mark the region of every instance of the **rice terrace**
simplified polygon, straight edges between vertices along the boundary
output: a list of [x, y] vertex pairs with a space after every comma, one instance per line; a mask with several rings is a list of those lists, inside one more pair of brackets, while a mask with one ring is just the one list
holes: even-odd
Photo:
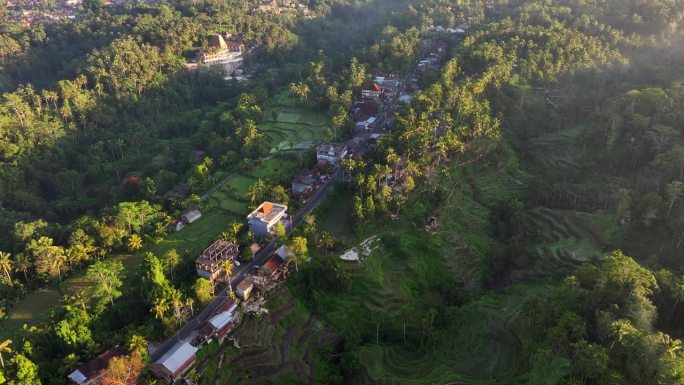
[[315, 143], [319, 143], [326, 134], [329, 126], [329, 117], [324, 113], [313, 110], [295, 99], [287, 93], [283, 92], [273, 99], [264, 109], [264, 120], [259, 126], [260, 132], [267, 136], [270, 147], [270, 155], [289, 151], [304, 150], [310, 149]]

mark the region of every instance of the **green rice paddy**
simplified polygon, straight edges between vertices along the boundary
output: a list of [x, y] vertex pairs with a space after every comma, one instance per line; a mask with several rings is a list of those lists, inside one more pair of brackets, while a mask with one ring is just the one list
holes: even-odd
[[274, 154], [288, 151], [305, 150], [310, 148], [316, 143], [321, 141], [329, 124], [329, 118], [324, 112], [316, 111], [292, 99], [288, 92], [284, 92], [274, 98], [264, 111], [264, 120], [259, 126], [259, 131], [266, 136], [270, 149], [270, 153]]

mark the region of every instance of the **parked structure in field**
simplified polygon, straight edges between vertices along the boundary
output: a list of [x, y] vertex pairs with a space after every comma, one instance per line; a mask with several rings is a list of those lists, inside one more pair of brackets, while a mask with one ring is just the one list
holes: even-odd
[[99, 383], [99, 380], [104, 373], [104, 370], [108, 367], [110, 360], [116, 357], [122, 356], [126, 354], [126, 349], [120, 346], [116, 346], [104, 352], [95, 358], [85, 363], [68, 375], [68, 378], [72, 383], [80, 385], [90, 385]]
[[337, 165], [341, 159], [345, 157], [348, 153], [348, 149], [346, 145], [342, 144], [332, 143], [324, 144], [319, 147], [317, 151], [317, 161], [323, 161], [329, 163], [333, 165]]
[[225, 261], [233, 261], [239, 254], [239, 246], [223, 239], [219, 239], [207, 248], [203, 252], [196, 260], [196, 271], [199, 276], [212, 280], [220, 279], [223, 274], [222, 263]]
[[201, 218], [202, 215], [200, 211], [196, 209], [193, 209], [181, 215], [181, 221], [185, 224], [189, 224], [194, 222]]
[[287, 205], [275, 203], [265, 201], [246, 217], [249, 224], [249, 230], [257, 236], [266, 236], [272, 233], [273, 226], [274, 226], [286, 216]]
[[185, 341], [180, 341], [170, 349], [161, 357], [149, 366], [149, 370], [153, 375], [170, 383], [174, 382], [176, 380], [189, 369], [196, 359], [196, 354], [198, 348]]

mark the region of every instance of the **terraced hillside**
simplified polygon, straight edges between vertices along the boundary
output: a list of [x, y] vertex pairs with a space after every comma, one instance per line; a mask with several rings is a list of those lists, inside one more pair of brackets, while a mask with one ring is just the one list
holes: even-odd
[[538, 287], [520, 287], [513, 287], [502, 293], [484, 296], [461, 308], [459, 312], [451, 316], [447, 329], [434, 343], [428, 343], [424, 349], [412, 350], [400, 343], [367, 345], [361, 350], [360, 359], [363, 369], [362, 384], [395, 384], [399, 385], [420, 384], [447, 384], [451, 383], [464, 384], [503, 384], [516, 383], [523, 369], [519, 343], [515, 333], [515, 325], [520, 315], [521, 302], [537, 291]]
[[[248, 316], [232, 335], [241, 346], [239, 351], [223, 352], [223, 359], [214, 358], [210, 360], [212, 367], [205, 368], [199, 384], [234, 384], [240, 379], [249, 378], [251, 384], [272, 384], [287, 378], [298, 379], [295, 383], [316, 384], [314, 363], [316, 362], [316, 352], [321, 346], [337, 343], [337, 337], [333, 330], [308, 312], [305, 308], [296, 305], [287, 289], [281, 287], [269, 300], [265, 306], [268, 310], [267, 314], [254, 317]], [[220, 369], [215, 365], [219, 360], [223, 363]]]
[[577, 139], [586, 132], [586, 128], [582, 126], [576, 126], [576, 127], [540, 136], [530, 140], [528, 152], [535, 160], [535, 164], [544, 171], [556, 173], [562, 172], [568, 175], [573, 175], [579, 172], [586, 172], [587, 168], [577, 162], [579, 157], [577, 153], [583, 150], [577, 146]]
[[270, 149], [270, 154], [275, 154], [283, 152], [309, 149], [317, 142], [321, 141], [325, 133], [328, 126], [328, 119], [327, 114], [311, 110], [305, 106], [294, 104], [287, 102], [288, 99], [279, 98], [274, 101], [274, 105], [266, 108], [264, 115], [264, 120], [259, 126], [259, 131], [266, 136]]
[[525, 268], [523, 272], [517, 272], [519, 278], [534, 276], [547, 276], [551, 274], [562, 274], [572, 271], [576, 266], [593, 258], [600, 258], [613, 248], [612, 240], [619, 235], [613, 220], [609, 216], [595, 215], [569, 210], [554, 210], [540, 207], [527, 211], [525, 227], [530, 243], [534, 245], [529, 248], [529, 261], [532, 267]]

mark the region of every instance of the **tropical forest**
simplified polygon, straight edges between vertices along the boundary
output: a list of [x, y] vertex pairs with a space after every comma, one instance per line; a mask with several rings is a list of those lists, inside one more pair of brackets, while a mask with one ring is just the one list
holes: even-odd
[[684, 385], [684, 0], [3, 0], [0, 4], [0, 385], [268, 385], [449, 385]]

